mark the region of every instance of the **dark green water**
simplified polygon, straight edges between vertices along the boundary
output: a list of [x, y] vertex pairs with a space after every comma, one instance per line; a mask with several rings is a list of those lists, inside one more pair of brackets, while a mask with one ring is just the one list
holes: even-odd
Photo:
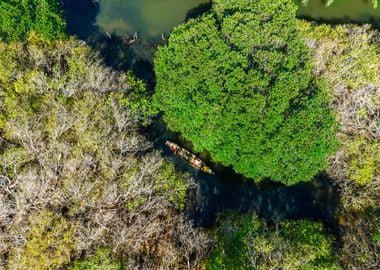
[[[143, 67], [144, 63], [151, 63], [158, 44], [164, 42], [173, 28], [189, 18], [196, 16], [208, 11], [211, 6], [211, 0], [61, 0], [66, 13], [69, 32], [76, 35], [85, 40], [105, 56], [106, 63], [120, 69], [131, 68], [141, 75], [147, 70]], [[299, 6], [298, 17], [327, 22], [369, 22], [380, 28], [380, 6], [375, 10], [369, 0], [335, 0], [329, 7], [325, 6], [326, 0], [310, 0], [306, 7], [300, 4], [301, 0], [294, 0]], [[150, 83], [154, 84], [153, 78], [149, 78]], [[143, 69], [142, 73], [138, 69]]]
[[350, 22], [371, 23], [379, 27], [380, 17], [380, 1], [379, 6], [375, 9], [372, 4], [370, 0], [335, 0], [330, 6], [326, 7], [326, 1], [316, 0], [310, 0], [307, 6], [300, 5], [300, 0], [296, 0], [299, 5], [299, 9], [297, 15], [301, 17], [305, 17], [320, 21], [341, 22]]
[[154, 39], [161, 36], [161, 34], [168, 35], [172, 28], [184, 21], [187, 16], [189, 11], [210, 2], [208, 0], [126, 0], [100, 0], [99, 3], [100, 11], [96, 18], [96, 23], [103, 32], [115, 33], [121, 36], [128, 36], [135, 32], [140, 36], [146, 39]]
[[[145, 80], [152, 91], [155, 81], [152, 60], [158, 45], [164, 44], [161, 33], [166, 37], [174, 27], [189, 18], [207, 11], [210, 7], [209, 0], [62, 0], [68, 24], [68, 31], [84, 40], [102, 56], [106, 64], [120, 70], [132, 69], [137, 76]], [[148, 136], [154, 143], [156, 148], [162, 150], [164, 154], [175, 162], [178, 170], [191, 173], [195, 179], [196, 185], [189, 192], [189, 199], [187, 205], [188, 214], [198, 225], [209, 226], [213, 224], [216, 214], [226, 209], [244, 212], [254, 211], [268, 220], [274, 220], [306, 218], [320, 220], [334, 227], [336, 215], [338, 208], [338, 194], [327, 177], [323, 174], [316, 177], [313, 181], [303, 183], [290, 187], [268, 181], [257, 186], [252, 181], [234, 173], [232, 169], [213, 164], [213, 168], [217, 172], [217, 176], [211, 176], [195, 170], [186, 163], [174, 156], [165, 148], [164, 143], [166, 139], [173, 140], [181, 144], [186, 144], [179, 136], [168, 131], [162, 122], [157, 120], [148, 132]], [[310, 0], [309, 6], [299, 8], [298, 15], [302, 17], [331, 22], [371, 22], [376, 26], [380, 21], [379, 8], [374, 10], [366, 0], [337, 0], [329, 7], [325, 7], [321, 0]], [[132, 38], [136, 31], [137, 39]]]
[[[99, 12], [96, 18], [96, 24], [103, 32], [114, 33], [126, 37], [135, 33], [146, 39], [155, 39], [159, 37], [163, 34], [167, 35], [174, 27], [184, 21], [191, 10], [201, 6], [210, 2], [210, 0], [99, 0]], [[295, 0], [299, 5], [298, 16], [313, 18], [319, 20], [338, 21], [369, 22], [380, 21], [380, 6], [375, 10], [370, 0], [335, 0], [330, 6], [326, 7], [326, 1], [316, 0], [310, 0], [307, 6], [300, 5], [300, 0]]]

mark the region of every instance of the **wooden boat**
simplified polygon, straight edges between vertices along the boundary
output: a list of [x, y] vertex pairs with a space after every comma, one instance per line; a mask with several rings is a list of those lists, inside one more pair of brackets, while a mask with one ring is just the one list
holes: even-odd
[[174, 143], [170, 141], [166, 141], [166, 146], [175, 154], [186, 161], [192, 166], [195, 168], [200, 170], [206, 173], [214, 175], [215, 174], [205, 163], [205, 162], [187, 150]]

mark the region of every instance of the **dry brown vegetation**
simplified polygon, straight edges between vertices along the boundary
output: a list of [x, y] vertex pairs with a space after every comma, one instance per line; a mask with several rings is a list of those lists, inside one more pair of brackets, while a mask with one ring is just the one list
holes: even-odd
[[331, 160], [328, 172], [337, 182], [342, 192], [343, 205], [348, 209], [362, 210], [369, 206], [379, 205], [380, 185], [380, 45], [380, 34], [368, 26], [363, 27], [352, 25], [347, 25], [332, 27], [325, 25], [313, 26], [309, 23], [303, 22], [299, 24], [304, 32], [308, 44], [313, 49], [316, 75], [325, 80], [332, 89], [333, 101], [331, 105], [337, 113], [340, 126], [338, 134], [341, 146], [339, 150]]
[[332, 108], [337, 112], [337, 116], [340, 126], [337, 134], [340, 142], [340, 147], [336, 154], [331, 158], [328, 173], [340, 190], [340, 197], [343, 208], [341, 213], [340, 224], [341, 259], [347, 269], [376, 269], [380, 264], [380, 244], [373, 239], [376, 231], [376, 209], [380, 204], [380, 44], [380, 33], [369, 26], [343, 25], [334, 26], [322, 25], [315, 25], [305, 22], [300, 22], [300, 27], [303, 31], [308, 44], [314, 52], [315, 74], [329, 85], [333, 97]]
[[206, 235], [197, 229], [181, 214], [187, 189], [191, 181], [188, 176], [177, 173], [169, 162], [163, 159], [138, 132], [139, 124], [142, 120], [140, 112], [129, 107], [129, 95], [142, 85], [122, 74], [104, 67], [88, 47], [73, 39], [48, 43], [41, 42], [37, 36], [31, 35], [27, 43], [10, 45], [0, 44], [0, 99], [1, 107], [0, 132], [1, 136], [0, 159], [0, 227], [0, 252], [3, 267], [8, 265], [9, 269], [55, 269], [68, 264], [74, 259], [80, 257], [84, 251], [89, 254], [98, 247], [107, 246], [127, 261], [126, 269], [156, 269], [195, 268], [207, 253], [210, 241]]

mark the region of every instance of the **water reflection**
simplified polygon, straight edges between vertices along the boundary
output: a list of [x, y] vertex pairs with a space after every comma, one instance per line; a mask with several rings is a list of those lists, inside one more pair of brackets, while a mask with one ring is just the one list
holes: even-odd
[[[129, 37], [136, 32], [144, 39], [152, 40], [161, 38], [162, 32], [167, 36], [172, 29], [190, 17], [193, 17], [209, 10], [211, 5], [211, 0], [61, 0], [66, 16], [68, 24], [69, 32], [77, 35], [83, 39], [93, 38], [106, 32], [111, 34], [115, 34], [123, 38]], [[371, 22], [379, 27], [380, 15], [380, 6], [375, 10], [370, 1], [366, 0], [336, 0], [328, 7], [325, 6], [326, 1], [320, 0], [310, 0], [307, 6], [302, 5], [300, 0], [293, 0], [300, 6], [297, 12], [297, 16], [310, 18], [314, 20], [321, 20], [329, 22]]]
[[[153, 89], [155, 82], [152, 59], [156, 51], [157, 46], [166, 42], [161, 39], [161, 33], [166, 33], [165, 38], [172, 28], [184, 21], [208, 11], [210, 7], [210, 0], [59, 0], [63, 7], [68, 25], [68, 32], [84, 40], [97, 51], [104, 59], [106, 64], [116, 69], [123, 70], [131, 69]], [[380, 18], [380, 7], [375, 10], [367, 0], [336, 0], [331, 6], [326, 8], [322, 0], [310, 0], [308, 7], [300, 7], [298, 15], [316, 19], [320, 18], [329, 21], [371, 21], [379, 26]], [[131, 43], [131, 36], [138, 31], [138, 39]], [[298, 4], [301, 0], [295, 0]]]
[[378, 27], [380, 26], [379, 19], [380, 21], [380, 6], [375, 9], [373, 8], [372, 1], [366, 0], [335, 0], [330, 6], [326, 7], [326, 1], [318, 0], [310, 0], [307, 6], [302, 5], [300, 0], [296, 0], [299, 6], [297, 13], [298, 16], [303, 17], [310, 18], [314, 20], [319, 20], [327, 22], [343, 23], [354, 22], [364, 22], [371, 23]]
[[[74, 35], [87, 42], [103, 59], [106, 65], [121, 71], [130, 70], [147, 84], [149, 89], [154, 89], [155, 80], [152, 60], [158, 46], [167, 42], [161, 39], [161, 32], [168, 33], [171, 29], [185, 20], [201, 14], [210, 9], [210, 0], [99, 0], [59, 0], [64, 10], [69, 34]], [[133, 38], [134, 32], [138, 32], [137, 38]]]
[[199, 6], [211, 2], [208, 0], [99, 0], [99, 13], [96, 18], [96, 23], [104, 32], [115, 33], [121, 36], [128, 36], [136, 32], [142, 37], [148, 39], [154, 39], [161, 38], [161, 33], [168, 35], [171, 30], [185, 20], [189, 11], [190, 10]]

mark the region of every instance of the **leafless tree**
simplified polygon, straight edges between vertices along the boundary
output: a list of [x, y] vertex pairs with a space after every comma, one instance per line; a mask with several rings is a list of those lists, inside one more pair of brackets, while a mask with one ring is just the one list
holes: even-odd
[[[18, 114], [6, 120], [4, 130], [1, 130], [0, 163], [0, 255], [3, 259], [1, 266], [5, 266], [9, 250], [21, 250], [26, 243], [30, 217], [46, 209], [64, 217], [74, 229], [77, 240], [72, 252], [72, 258], [78, 258], [83, 251], [89, 253], [99, 246], [111, 246], [114, 252], [124, 257], [129, 269], [196, 269], [207, 254], [210, 244], [210, 239], [186, 219], [157, 181], [168, 163], [138, 131], [141, 120], [139, 113], [124, 105], [120, 100], [127, 97], [133, 86], [129, 84], [126, 76], [103, 66], [100, 60], [86, 46], [73, 39], [66, 41], [59, 41], [52, 45], [41, 43], [18, 44], [8, 50], [15, 50], [14, 62], [21, 66], [10, 75], [12, 82], [21, 83], [30, 90], [26, 95], [44, 100], [43, 104], [34, 108], [33, 115], [28, 109], [30, 105], [21, 99], [16, 100]], [[184, 186], [190, 184], [189, 176], [182, 176]], [[62, 101], [62, 95], [70, 100], [70, 106]], [[6, 90], [0, 88], [0, 103]]]

